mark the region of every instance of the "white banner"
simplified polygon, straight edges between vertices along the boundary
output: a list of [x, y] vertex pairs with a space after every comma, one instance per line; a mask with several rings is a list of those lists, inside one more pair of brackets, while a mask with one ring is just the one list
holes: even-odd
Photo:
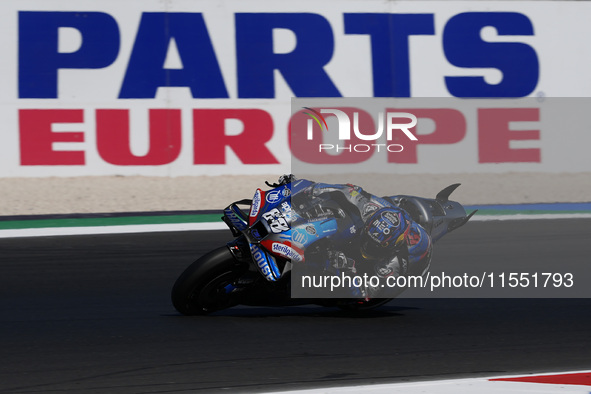
[[[591, 3], [562, 1], [551, 2], [359, 1], [301, 1], [290, 3], [270, 1], [121, 1], [11, 0], [0, 2], [0, 46], [4, 54], [0, 63], [0, 112], [4, 123], [0, 137], [0, 177], [115, 175], [157, 175], [164, 176], [281, 173], [290, 172], [291, 153], [288, 135], [291, 97], [401, 97], [515, 98], [588, 97], [591, 90], [591, 47], [583, 44], [591, 34]], [[568, 144], [555, 148], [567, 130], [549, 130], [529, 134], [523, 146], [539, 150], [539, 160], [482, 161], [477, 129], [469, 128], [458, 142], [417, 147], [417, 161], [388, 167], [390, 172], [576, 172], [591, 171], [584, 149], [591, 141], [584, 128], [569, 129]], [[442, 158], [435, 166], [428, 157]]]

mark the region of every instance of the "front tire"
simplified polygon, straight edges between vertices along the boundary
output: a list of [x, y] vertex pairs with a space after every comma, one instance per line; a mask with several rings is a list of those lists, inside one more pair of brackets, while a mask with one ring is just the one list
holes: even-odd
[[214, 250], [198, 259], [187, 268], [176, 281], [171, 292], [172, 303], [177, 311], [185, 315], [202, 315], [234, 306], [238, 303], [225, 288], [243, 274], [246, 269], [243, 265], [237, 262], [226, 246]]

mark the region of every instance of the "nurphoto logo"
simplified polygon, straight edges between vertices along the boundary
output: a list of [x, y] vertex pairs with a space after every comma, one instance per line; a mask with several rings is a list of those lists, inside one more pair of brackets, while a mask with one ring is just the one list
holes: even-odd
[[[411, 113], [403, 112], [379, 112], [377, 117], [378, 121], [378, 125], [376, 130], [360, 130], [359, 112], [354, 112], [352, 123], [348, 114], [341, 110], [332, 108], [323, 108], [318, 111], [308, 107], [302, 107], [310, 112], [303, 112], [310, 117], [307, 122], [307, 140], [313, 140], [314, 121], [320, 127], [321, 131], [328, 131], [328, 125], [325, 118], [322, 114], [329, 114], [337, 118], [338, 126], [338, 139], [341, 141], [347, 141], [351, 140], [351, 129], [356, 138], [363, 141], [376, 141], [381, 138], [385, 130], [387, 142], [392, 141], [394, 132], [402, 132], [410, 141], [417, 141], [417, 137], [411, 133], [410, 129], [417, 125], [417, 117]], [[359, 152], [368, 152], [373, 147], [379, 152], [381, 148], [385, 148], [389, 152], [401, 152], [404, 147], [400, 144], [385, 144], [381, 143], [363, 144], [355, 144], [346, 146], [342, 146], [333, 144], [322, 143], [318, 145], [319, 152], [333, 150], [337, 152], [345, 150]]]

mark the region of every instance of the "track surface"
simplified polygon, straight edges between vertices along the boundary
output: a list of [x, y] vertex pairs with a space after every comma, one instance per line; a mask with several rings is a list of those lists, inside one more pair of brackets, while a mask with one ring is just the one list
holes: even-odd
[[[177, 314], [169, 301], [170, 288], [178, 275], [195, 257], [224, 242], [229, 231], [96, 236], [58, 237], [0, 240], [0, 393], [80, 392], [99, 393], [176, 393], [210, 390], [256, 391], [442, 378], [486, 376], [511, 373], [591, 369], [591, 300], [587, 299], [421, 299], [399, 299], [364, 317], [354, 317], [334, 309], [315, 307], [271, 308], [236, 308], [206, 317], [184, 317]], [[465, 265], [531, 259], [558, 265], [557, 258], [588, 264], [590, 220], [556, 220], [550, 221], [492, 222], [471, 223], [437, 244], [434, 267], [443, 266], [454, 259]]]

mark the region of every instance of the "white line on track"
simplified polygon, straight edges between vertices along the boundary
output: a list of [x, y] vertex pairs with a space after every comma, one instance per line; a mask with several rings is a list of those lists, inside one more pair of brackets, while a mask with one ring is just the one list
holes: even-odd
[[207, 230], [215, 230], [228, 229], [227, 225], [222, 222], [209, 223], [204, 223], [159, 224], [137, 225], [104, 226], [86, 227], [66, 227], [44, 228], [14, 229], [0, 230], [0, 238], [30, 237], [51, 236], [82, 235], [109, 234], [139, 233], [152, 232], [165, 232], [184, 231]]
[[[15, 229], [0, 230], [0, 238], [34, 237], [47, 236], [60, 236], [83, 235], [136, 233], [157, 232], [191, 231], [200, 230], [220, 230], [227, 229], [226, 223], [220, 222], [189, 223], [171, 224], [122, 225], [113, 226], [65, 227], [39, 228]], [[554, 213], [550, 214], [526, 214], [504, 215], [484, 215], [480, 216], [476, 215], [469, 220], [472, 221], [489, 221], [498, 220], [502, 221], [511, 220], [550, 219], [591, 219], [591, 214], [582, 213], [570, 214], [565, 214]]]
[[[318, 394], [351, 393], [392, 394], [472, 394], [476, 393], [481, 394], [541, 394], [572, 393], [589, 394], [591, 387], [583, 385], [576, 385], [496, 381], [492, 381], [488, 379], [509, 378], [516, 376], [501, 376], [503, 377], [487, 378], [449, 379], [432, 381], [355, 386], [274, 392], [269, 394]], [[585, 373], [589, 371], [577, 371], [573, 372], [562, 372], [558, 374]], [[541, 376], [539, 375], [524, 375], [528, 376]]]

